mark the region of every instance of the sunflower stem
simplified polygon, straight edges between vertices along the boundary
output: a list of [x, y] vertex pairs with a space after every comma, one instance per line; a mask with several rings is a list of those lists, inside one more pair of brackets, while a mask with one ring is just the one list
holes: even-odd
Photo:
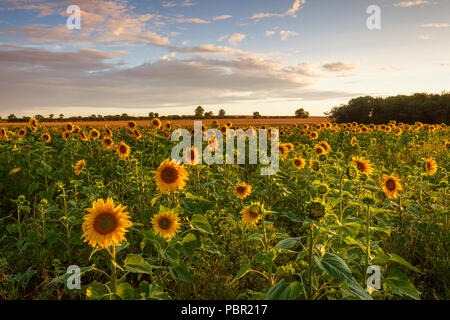
[[310, 219], [310, 236], [309, 240], [308, 259], [308, 299], [312, 301], [312, 266], [313, 246], [313, 234], [314, 224], [312, 219]]
[[114, 243], [112, 247], [111, 262], [111, 280], [112, 292], [114, 293], [116, 292], [117, 280], [116, 258], [116, 250], [115, 245]]

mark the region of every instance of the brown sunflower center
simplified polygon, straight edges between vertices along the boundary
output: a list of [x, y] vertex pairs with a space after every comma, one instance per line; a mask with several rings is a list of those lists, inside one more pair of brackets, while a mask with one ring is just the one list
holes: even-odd
[[365, 170], [365, 166], [362, 162], [358, 161], [356, 163], [357, 168], [359, 171], [363, 171]]
[[117, 228], [118, 224], [118, 222], [114, 214], [107, 212], [106, 213], [102, 213], [98, 215], [95, 219], [93, 224], [95, 231], [103, 235], [105, 235], [111, 233]]
[[252, 218], [257, 218], [259, 217], [259, 213], [257, 208], [253, 208], [249, 210], [249, 213]]
[[170, 184], [174, 183], [178, 178], [179, 175], [177, 169], [173, 167], [167, 167], [163, 169], [161, 173], [161, 178], [165, 183]]
[[125, 154], [127, 153], [127, 147], [125, 145], [121, 145], [119, 148], [120, 153]]
[[166, 230], [170, 229], [171, 225], [172, 225], [172, 221], [168, 218], [166, 217], [162, 217], [164, 218], [160, 218], [160, 220], [158, 222], [159, 227], [164, 230]]
[[396, 189], [396, 183], [394, 179], [391, 178], [386, 181], [386, 185], [387, 189], [390, 189], [388, 190], [392, 191]]
[[294, 163], [296, 166], [300, 166], [301, 165], [301, 161], [297, 159], [295, 161], [294, 159]]
[[245, 187], [241, 186], [238, 186], [236, 190], [239, 194], [240, 192], [240, 194], [245, 192]]

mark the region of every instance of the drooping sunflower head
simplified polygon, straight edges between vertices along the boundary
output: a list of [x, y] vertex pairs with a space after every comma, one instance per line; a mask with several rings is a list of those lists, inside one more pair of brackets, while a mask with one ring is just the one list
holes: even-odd
[[323, 149], [325, 154], [329, 153], [331, 150], [331, 148], [327, 141], [323, 141], [319, 143], [319, 147], [320, 145]]
[[250, 195], [251, 194], [252, 186], [245, 183], [246, 182], [242, 182], [240, 183], [234, 187], [234, 192], [237, 197], [241, 199], [243, 199]]
[[38, 127], [38, 122], [36, 118], [34, 117], [33, 117], [29, 120], [28, 125], [31, 127]]
[[92, 247], [99, 246], [105, 248], [118, 245], [124, 241], [126, 241], [125, 234], [132, 225], [128, 212], [125, 212], [126, 207], [119, 204], [116, 207], [112, 199], [108, 198], [106, 202], [102, 199], [93, 202], [92, 207], [85, 209], [90, 213], [84, 216], [84, 222], [82, 226], [84, 242], [88, 242]]
[[299, 170], [304, 168], [306, 163], [306, 162], [303, 158], [299, 157], [297, 157], [293, 159], [292, 163], [295, 168]]
[[252, 202], [250, 206], [247, 206], [243, 208], [240, 212], [242, 216], [243, 221], [248, 224], [255, 226], [262, 217], [262, 210], [263, 210], [262, 206], [258, 203]]
[[351, 145], [354, 146], [359, 142], [357, 141], [356, 137], [352, 137], [351, 141], [350, 142]]
[[113, 133], [111, 129], [107, 126], [105, 126], [103, 130], [103, 136], [105, 137], [109, 137], [110, 139], [113, 135]]
[[372, 174], [373, 170], [372, 165], [370, 162], [370, 160], [367, 160], [362, 157], [361, 157], [356, 156], [352, 158], [352, 162], [356, 167], [359, 171], [359, 172], [364, 173], [368, 175]]
[[111, 137], [107, 136], [102, 140], [102, 144], [106, 149], [110, 150], [114, 145], [114, 143]]
[[326, 211], [325, 206], [323, 203], [317, 201], [313, 201], [315, 202], [311, 202], [307, 207], [307, 211], [308, 215], [311, 219], [319, 219], [324, 216]]
[[310, 169], [315, 170], [313, 171], [318, 171], [320, 169], [320, 165], [318, 161], [316, 160], [312, 160], [311, 158], [309, 165]]
[[124, 141], [120, 141], [122, 142], [117, 146], [117, 154], [118, 154], [120, 158], [124, 159], [130, 156], [131, 149]]
[[194, 147], [190, 147], [192, 148], [186, 150], [184, 154], [184, 158], [185, 162], [186, 163], [190, 165], [195, 165], [199, 163], [199, 154], [198, 150]]
[[400, 193], [398, 192], [403, 190], [401, 185], [400, 180], [396, 175], [392, 174], [393, 175], [383, 175], [381, 185], [382, 188], [387, 197], [393, 199], [393, 198], [397, 198], [399, 194]]
[[174, 237], [178, 231], [181, 225], [179, 222], [180, 220], [177, 213], [170, 211], [164, 211], [159, 213], [152, 218], [152, 223], [155, 233], [166, 239], [170, 239]]
[[92, 129], [89, 134], [90, 138], [93, 139], [98, 139], [100, 136], [100, 134], [98, 130], [94, 129]]
[[170, 194], [175, 192], [179, 189], [183, 189], [186, 184], [188, 178], [188, 174], [183, 165], [179, 165], [170, 159], [167, 159], [161, 163], [156, 172], [155, 179], [158, 188], [161, 192]]
[[63, 140], [68, 141], [70, 138], [72, 134], [71, 133], [71, 132], [66, 131], [62, 134]]
[[285, 144], [281, 143], [279, 143], [278, 148], [280, 156], [281, 159], [283, 160], [287, 158], [289, 153], [289, 149], [287, 148]]
[[51, 135], [49, 133], [45, 133], [41, 135], [41, 140], [46, 143], [49, 143], [51, 140]]
[[76, 175], [78, 175], [85, 169], [86, 165], [86, 161], [83, 159], [84, 160], [79, 160], [74, 166], [74, 170]]
[[436, 162], [433, 158], [429, 158], [425, 160], [424, 164], [424, 168], [428, 175], [432, 175], [436, 173], [438, 167]]

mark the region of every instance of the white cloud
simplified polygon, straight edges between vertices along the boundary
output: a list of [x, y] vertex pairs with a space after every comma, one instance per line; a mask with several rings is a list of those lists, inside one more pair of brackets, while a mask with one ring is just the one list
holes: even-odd
[[282, 30], [280, 31], [281, 39], [282, 41], [286, 41], [288, 38], [289, 37], [296, 36], [300, 35], [297, 32], [289, 30]]
[[403, 1], [392, 4], [396, 7], [408, 7], [421, 5], [425, 5], [431, 3], [427, 0], [416, 0], [412, 1]]
[[448, 23], [430, 23], [426, 24], [422, 24], [421, 27], [436, 28], [445, 28], [450, 27], [450, 24]]
[[235, 33], [228, 38], [228, 42], [232, 45], [236, 45], [242, 41], [246, 38], [246, 35], [244, 34], [239, 33]]
[[425, 35], [420, 35], [417, 37], [421, 40], [430, 40], [433, 38], [429, 35], [427, 35], [423, 34]]
[[198, 18], [178, 18], [177, 17], [176, 22], [181, 23], [187, 23], [204, 24], [208, 24], [211, 22], [209, 21]]
[[282, 13], [256, 13], [249, 19], [253, 19], [258, 20], [263, 18], [274, 17], [281, 17], [290, 16], [294, 18], [298, 17], [297, 16], [297, 13], [306, 2], [306, 0], [295, 0], [292, 7], [286, 11]]
[[339, 61], [335, 62], [332, 62], [323, 64], [322, 67], [325, 70], [329, 72], [341, 72], [350, 71], [356, 69], [356, 65], [354, 65]]
[[232, 15], [219, 15], [221, 16], [217, 16], [213, 18], [214, 21], [223, 20], [232, 18]]
[[265, 32], [266, 37], [267, 36], [271, 36], [275, 34], [275, 31], [267, 30]]

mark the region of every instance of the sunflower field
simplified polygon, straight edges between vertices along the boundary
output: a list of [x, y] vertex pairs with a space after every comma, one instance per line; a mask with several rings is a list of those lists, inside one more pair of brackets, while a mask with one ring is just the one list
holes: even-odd
[[[260, 173], [261, 165], [196, 164], [194, 160], [201, 151], [193, 148], [186, 153], [192, 164], [182, 165], [169, 159], [175, 143], [170, 138], [175, 125], [155, 119], [147, 126], [137, 126], [132, 120], [125, 129], [114, 125], [95, 128], [68, 123], [63, 126], [42, 126], [34, 117], [26, 127], [2, 127], [0, 136], [0, 299], [53, 299], [73, 300], [96, 299], [152, 300], [159, 299], [251, 300], [255, 299], [310, 300], [338, 300], [449, 299], [448, 252], [449, 157], [450, 131], [446, 125], [390, 123], [380, 125], [352, 123], [278, 126], [280, 162], [277, 174], [264, 177]], [[80, 273], [80, 287], [70, 287], [74, 268]], [[221, 124], [217, 122], [212, 125], [223, 131], [234, 127], [231, 122]], [[379, 278], [373, 286], [366, 285], [375, 277]], [[203, 146], [213, 148], [212, 139]]]

